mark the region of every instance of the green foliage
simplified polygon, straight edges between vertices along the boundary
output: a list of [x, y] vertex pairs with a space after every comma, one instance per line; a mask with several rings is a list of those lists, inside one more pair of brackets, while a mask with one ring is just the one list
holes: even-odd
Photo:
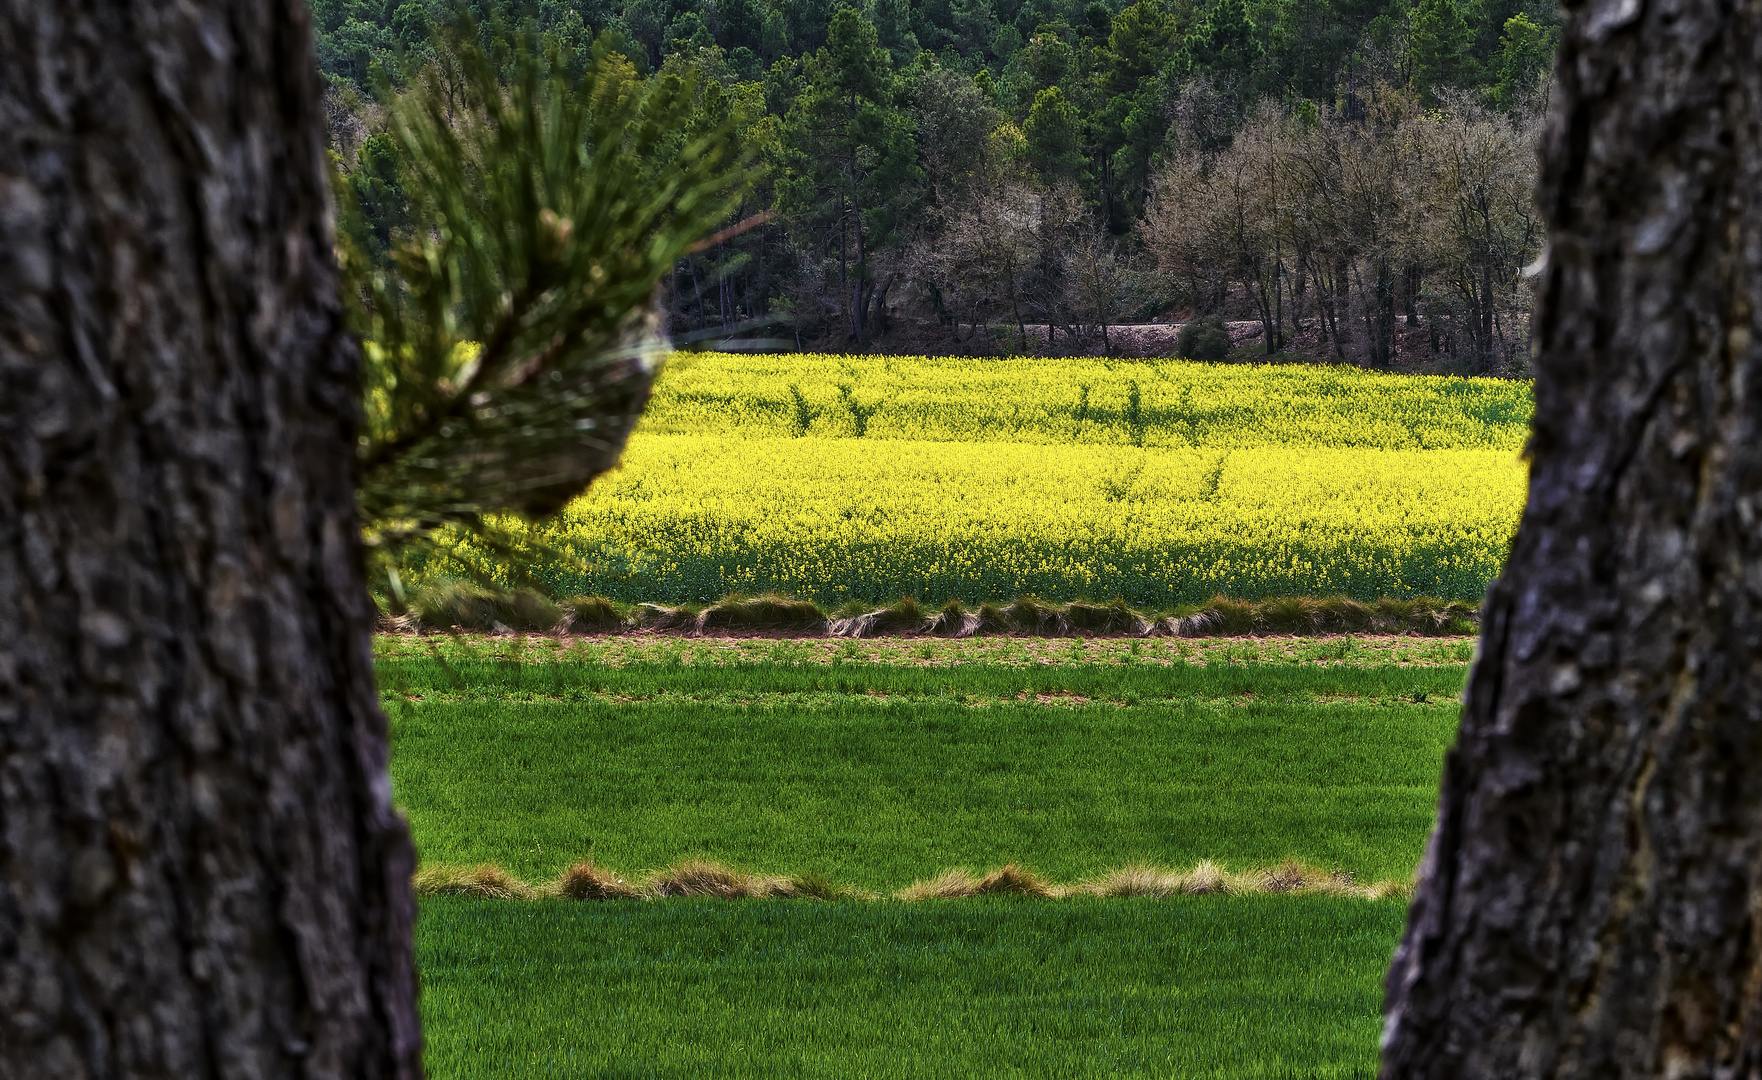
[[[487, 514], [541, 516], [556, 511], [614, 463], [649, 393], [662, 345], [651, 311], [657, 281], [681, 254], [725, 217], [743, 178], [723, 127], [692, 132], [694, 85], [675, 75], [640, 84], [623, 58], [598, 52], [579, 86], [566, 80], [567, 56], [523, 39], [511, 50], [488, 51], [466, 32], [452, 37], [440, 57], [388, 106], [390, 131], [363, 145], [362, 165], [344, 188], [343, 268], [365, 362], [360, 502], [371, 546], [427, 538], [442, 526], [460, 526], [490, 538]], [[377, 258], [368, 211], [390, 200], [381, 189], [398, 192], [409, 227], [389, 229], [390, 259]]]
[[397, 143], [392, 135], [383, 132], [367, 137], [358, 152], [356, 166], [348, 175], [348, 184], [366, 230], [364, 237], [375, 257], [384, 258], [390, 251], [394, 232], [408, 227], [408, 206], [400, 185]]
[[988, 166], [989, 138], [1000, 120], [988, 82], [939, 65], [923, 72], [916, 80], [909, 108], [925, 178], [928, 200], [940, 207], [955, 205], [983, 178]]
[[1015, 56], [1002, 75], [1006, 91], [1005, 108], [1018, 118], [1025, 117], [1040, 93], [1050, 88], [1081, 85], [1081, 57], [1072, 45], [1050, 30], [1044, 30], [1035, 34]]
[[1046, 180], [1054, 183], [1076, 179], [1083, 167], [1083, 124], [1077, 110], [1066, 98], [1060, 87], [1054, 86], [1039, 92], [1023, 126], [1029, 160]]
[[1540, 27], [1525, 14], [1521, 12], [1507, 20], [1504, 26], [1495, 63], [1497, 82], [1493, 90], [1494, 102], [1498, 107], [1509, 110], [1518, 107], [1534, 89], [1545, 71], [1549, 69], [1558, 41], [1558, 27]]
[[1112, 20], [1108, 43], [1106, 89], [1116, 95], [1135, 93], [1149, 79], [1157, 75], [1173, 53], [1178, 40], [1178, 28], [1174, 20], [1158, 0], [1140, 0], [1125, 8]]
[[[1048, 263], [1031, 282], [1012, 266], [975, 276], [945, 249], [968, 244], [971, 221], [994, 218], [999, 205], [1057, 189], [1090, 230], [1128, 238], [1124, 251], [1144, 251], [1151, 191], [1163, 167], [1185, 154], [1226, 152], [1261, 100], [1362, 120], [1367, 98], [1390, 88], [1433, 104], [1474, 99], [1528, 117], [1558, 30], [1554, 9], [1535, 0], [1141, 0], [507, 0], [471, 0], [487, 24], [511, 25], [563, 58], [564, 74], [581, 78], [594, 49], [628, 56], [636, 73], [691, 71], [702, 95], [712, 85], [748, 105], [736, 135], [774, 169], [729, 216], [728, 223], [774, 209], [777, 222], [680, 262], [668, 314], [674, 328], [731, 337], [758, 322], [789, 323], [807, 339], [885, 343], [888, 301], [922, 331], [934, 321], [952, 337], [981, 320], [1067, 324], [1079, 321]], [[332, 115], [348, 110], [348, 88], [403, 82], [433, 54], [426, 30], [440, 0], [312, 0], [319, 64], [338, 90]], [[947, 184], [946, 160], [916, 103], [943, 73], [973, 82], [999, 111], [991, 137], [967, 139], [979, 183]], [[377, 116], [358, 110], [338, 148], [352, 169], [361, 136], [377, 131]], [[362, 205], [382, 251], [388, 229], [367, 192]], [[1363, 217], [1330, 211], [1313, 219], [1337, 231]], [[1303, 295], [1293, 321], [1301, 328], [1309, 319], [1314, 290]], [[1333, 286], [1349, 306], [1381, 300]], [[1442, 296], [1455, 286], [1427, 281]]]
[[668, 29], [667, 51], [671, 53], [684, 52], [692, 52], [715, 45], [715, 40], [701, 16], [697, 12], [689, 11], [681, 14], [673, 20]]
[[802, 232], [824, 236], [823, 249], [837, 250], [839, 292], [850, 291], [856, 299], [849, 306], [852, 336], [861, 344], [866, 338], [871, 250], [887, 242], [907, 204], [919, 171], [910, 121], [896, 103], [895, 77], [888, 51], [881, 47], [876, 26], [854, 8], [844, 7], [830, 21], [826, 45], [806, 60], [782, 129], [783, 166], [777, 181], [779, 208]]
[[1425, 100], [1434, 103], [1442, 90], [1469, 84], [1473, 79], [1474, 60], [1471, 54], [1472, 37], [1466, 17], [1458, 0], [1420, 0], [1413, 10], [1410, 43], [1414, 82]]
[[1214, 315], [1198, 316], [1183, 326], [1177, 340], [1177, 351], [1181, 356], [1195, 360], [1210, 361], [1222, 360], [1231, 349], [1232, 339], [1220, 316]]
[[865, 16], [876, 27], [878, 44], [887, 50], [894, 64], [900, 66], [909, 64], [919, 52], [919, 42], [911, 27], [911, 10], [907, 0], [866, 0]]
[[1247, 85], [1266, 53], [1259, 32], [1245, 0], [1215, 0], [1200, 23], [1191, 34], [1186, 46], [1194, 65], [1238, 84]]

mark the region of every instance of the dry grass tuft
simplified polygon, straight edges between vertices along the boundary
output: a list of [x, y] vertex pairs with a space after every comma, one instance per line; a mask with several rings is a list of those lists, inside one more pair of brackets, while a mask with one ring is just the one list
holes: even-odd
[[678, 863], [652, 876], [648, 883], [649, 892], [656, 896], [706, 896], [725, 899], [781, 898], [816, 898], [812, 891], [821, 884], [810, 878], [789, 878], [749, 874], [710, 860], [690, 859]]
[[1160, 899], [1178, 895], [1249, 894], [1321, 895], [1345, 898], [1381, 899], [1411, 894], [1412, 886], [1396, 882], [1384, 882], [1362, 887], [1349, 874], [1321, 869], [1290, 859], [1273, 868], [1233, 874], [1208, 859], [1185, 873], [1139, 863], [1117, 869], [1089, 882], [1071, 888], [1068, 893], [1112, 897], [1146, 897]]
[[[1056, 885], [1013, 862], [980, 877], [965, 869], [952, 869], [932, 878], [920, 880], [892, 895], [906, 902], [1012, 895], [1048, 900], [1078, 896], [1163, 899], [1179, 896], [1270, 894], [1281, 895], [1315, 895], [1373, 900], [1413, 897], [1414, 883], [1390, 880], [1361, 886], [1349, 873], [1322, 870], [1290, 859], [1271, 869], [1234, 873], [1207, 859], [1186, 872], [1135, 862], [1075, 885]], [[533, 900], [547, 897], [582, 901], [679, 897], [750, 899], [874, 900], [874, 893], [835, 884], [821, 875], [801, 874], [786, 877], [748, 873], [710, 860], [688, 859], [640, 880], [628, 880], [587, 860], [571, 866], [552, 883], [536, 887], [514, 878], [494, 865], [424, 868], [412, 881], [418, 897], [450, 895], [490, 899]]]
[[613, 872], [599, 867], [590, 861], [583, 861], [567, 868], [549, 891], [562, 898], [585, 901], [594, 900], [635, 899], [649, 895], [647, 890], [618, 876]]
[[887, 632], [876, 627], [885, 612], [874, 611], [834, 618], [828, 621], [828, 635], [835, 637], [863, 638], [881, 636]]
[[821, 875], [807, 874], [797, 874], [787, 879], [787, 885], [793, 897], [806, 899], [831, 900], [846, 898], [848, 892]]
[[811, 601], [776, 595], [730, 596], [706, 607], [646, 603], [629, 607], [598, 597], [570, 597], [556, 603], [531, 589], [495, 590], [456, 581], [424, 585], [411, 593], [406, 610], [382, 616], [382, 628], [393, 632], [471, 631], [478, 632], [615, 633], [635, 628], [660, 633], [704, 634], [724, 630], [863, 638], [926, 635], [960, 638], [978, 635], [1137, 637], [1160, 635], [1198, 637], [1280, 634], [1313, 635], [1350, 633], [1464, 635], [1476, 632], [1479, 612], [1472, 604], [1423, 598], [1361, 601], [1346, 597], [1290, 597], [1248, 601], [1218, 596], [1203, 604], [1154, 618], [1132, 610], [1121, 598], [1104, 605], [1079, 600], [1060, 605], [1028, 596], [1007, 604], [987, 602], [970, 609], [951, 599], [939, 609], [926, 609], [909, 595], [893, 605], [870, 610], [854, 602], [829, 615]]
[[958, 601], [951, 600], [947, 602], [936, 615], [927, 620], [925, 629], [927, 633], [944, 637], [961, 638], [974, 636], [981, 630], [982, 620], [979, 614], [967, 611]]
[[578, 597], [570, 597], [561, 602], [563, 615], [555, 630], [558, 635], [572, 633], [595, 634], [614, 633], [627, 629], [629, 623], [621, 609], [610, 601], [601, 597]]
[[1076, 601], [1064, 606], [1063, 619], [1072, 630], [1100, 636], [1147, 636], [1152, 625], [1149, 621], [1130, 610], [1123, 599], [1117, 599], [1105, 606]]
[[965, 870], [953, 869], [931, 879], [917, 881], [896, 893], [898, 899], [909, 902], [925, 900], [969, 898], [977, 894], [978, 879]]
[[1003, 623], [1011, 632], [1044, 637], [1061, 637], [1070, 635], [1070, 626], [1059, 609], [1033, 596], [1026, 596], [1003, 608], [1001, 613]]
[[1188, 874], [1180, 876], [1177, 886], [1177, 892], [1184, 895], [1209, 895], [1242, 890], [1231, 888], [1232, 882], [1221, 866], [1210, 860], [1203, 860]]
[[491, 863], [468, 868], [448, 867], [428, 867], [417, 872], [412, 881], [413, 892], [419, 897], [452, 895], [488, 899], [535, 899], [542, 895], [541, 891], [511, 876]]
[[1359, 888], [1357, 894], [1371, 900], [1396, 899], [1412, 900], [1417, 890], [1416, 882], [1391, 880], [1373, 883]]
[[1121, 898], [1140, 897], [1162, 899], [1178, 894], [1182, 874], [1137, 862], [1108, 872], [1097, 879], [1071, 888], [1069, 894]]
[[1317, 874], [1293, 860], [1288, 860], [1275, 869], [1267, 871], [1260, 875], [1259, 886], [1261, 890], [1274, 893], [1284, 893], [1302, 890], [1316, 879]]
[[685, 607], [676, 607], [650, 603], [637, 604], [635, 616], [636, 625], [642, 629], [659, 632], [669, 632], [690, 631], [697, 626], [697, 612]]
[[650, 878], [651, 890], [658, 896], [708, 896], [726, 899], [750, 898], [760, 894], [754, 888], [754, 882], [749, 876], [724, 865], [706, 860], [692, 859], [677, 863]]
[[1066, 895], [1087, 895], [1105, 897], [1137, 897], [1164, 899], [1175, 896], [1234, 894], [1261, 891], [1264, 887], [1263, 880], [1255, 875], [1232, 875], [1213, 861], [1205, 860], [1186, 872], [1133, 863], [1066, 890]]
[[1389, 626], [1424, 634], [1438, 635], [1475, 633], [1478, 628], [1478, 607], [1457, 601], [1442, 602], [1425, 599], [1403, 600], [1384, 598], [1378, 600], [1372, 608], [1372, 628]]
[[1153, 633], [1177, 637], [1201, 637], [1220, 636], [1225, 633], [1220, 616], [1217, 612], [1207, 609], [1184, 615], [1170, 616], [1159, 620], [1154, 624]]
[[1346, 596], [1323, 597], [1296, 596], [1249, 601], [1218, 596], [1200, 607], [1156, 620], [1149, 632], [1183, 637], [1238, 636], [1269, 634], [1315, 635], [1350, 633], [1418, 634], [1427, 636], [1473, 634], [1478, 627], [1478, 612], [1474, 606], [1456, 601], [1441, 601], [1429, 598], [1396, 599], [1384, 598], [1369, 604]]
[[797, 874], [785, 879], [777, 878], [769, 879], [776, 891], [772, 894], [781, 898], [807, 899], [827, 901], [873, 900], [877, 898], [874, 893], [835, 883], [820, 874]]
[[976, 885], [976, 894], [981, 895], [1005, 894], [1049, 898], [1054, 896], [1054, 888], [1043, 879], [1027, 870], [1010, 863], [981, 878]]
[[980, 605], [975, 613], [978, 622], [975, 633], [988, 634], [1002, 634], [1010, 631], [1004, 606], [996, 603], [987, 602]]
[[550, 632], [564, 617], [563, 608], [532, 589], [497, 590], [460, 582], [440, 582], [419, 587], [409, 594], [407, 611], [396, 621], [404, 628], [415, 630], [454, 630], [497, 633], [528, 632]]
[[806, 632], [821, 632], [826, 629], [827, 619], [813, 602], [774, 595], [763, 595], [751, 598], [735, 595], [705, 608], [697, 617], [694, 629], [699, 633], [720, 628]]
[[932, 625], [941, 618], [940, 614], [934, 618], [926, 616], [913, 597], [908, 595], [895, 604], [885, 608], [860, 613], [849, 617], [829, 620], [828, 633], [832, 635], [859, 638], [919, 634], [929, 632]]
[[1055, 888], [1037, 875], [1011, 863], [979, 878], [964, 869], [952, 869], [934, 878], [918, 881], [898, 892], [895, 897], [904, 901], [970, 898], [985, 895], [1017, 895], [1048, 899], [1060, 895]]

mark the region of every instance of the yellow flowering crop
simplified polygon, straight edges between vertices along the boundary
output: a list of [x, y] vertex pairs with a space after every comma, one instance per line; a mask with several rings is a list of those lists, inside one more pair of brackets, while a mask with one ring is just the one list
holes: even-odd
[[1524, 499], [1525, 472], [1518, 456], [1531, 408], [1527, 384], [1371, 374], [1345, 369], [1249, 367], [1155, 362], [711, 355], [672, 366], [620, 469], [536, 533], [589, 566], [538, 568], [554, 591], [663, 602], [706, 601], [734, 592], [779, 591], [833, 605], [846, 600], [1006, 600], [1031, 593], [1050, 599], [1122, 597], [1139, 607], [1173, 606], [1222, 592], [1242, 597], [1300, 594], [1479, 596], [1501, 563]]
[[1529, 384], [1503, 380], [1396, 375], [1340, 366], [1203, 364], [1189, 361], [1074, 358], [938, 358], [801, 354], [748, 355], [679, 353], [670, 362], [640, 428], [647, 433], [1095, 444], [1189, 447], [1373, 447], [1389, 449], [1522, 449], [1532, 408]]

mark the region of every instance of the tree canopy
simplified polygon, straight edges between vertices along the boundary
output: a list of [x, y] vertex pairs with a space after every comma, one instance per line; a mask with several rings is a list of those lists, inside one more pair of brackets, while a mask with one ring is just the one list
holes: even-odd
[[[1355, 125], [1352, 144], [1394, 136], [1376, 117], [1428, 113], [1534, 131], [1559, 26], [1554, 6], [1529, 0], [1135, 0], [660, 0], [471, 0], [478, 23], [523, 28], [577, 77], [587, 65], [622, 55], [634, 80], [690, 79], [703, 124], [730, 122], [739, 149], [764, 165], [764, 178], [728, 215], [726, 224], [771, 210], [769, 225], [682, 256], [672, 268], [667, 307], [671, 330], [725, 336], [761, 320], [835, 347], [885, 346], [889, 311], [906, 310], [945, 335], [947, 347], [984, 347], [978, 324], [1014, 321], [1070, 329], [1170, 311], [1256, 319], [1260, 304], [1238, 284], [1196, 287], [1191, 267], [1161, 261], [1152, 242], [1156, 193], [1182, 174], [1209, 181], [1212, 165], [1269, 106], [1312, 129]], [[371, 86], [403, 86], [434, 53], [433, 33], [460, 10], [447, 0], [313, 0], [320, 65], [329, 83], [334, 148], [375, 241], [383, 246], [406, 210]], [[1265, 254], [1278, 289], [1293, 288], [1296, 327], [1352, 327], [1351, 340], [1288, 338], [1370, 364], [1414, 347], [1363, 311], [1393, 304], [1417, 326], [1463, 305], [1444, 261], [1421, 258], [1440, 219], [1416, 210], [1426, 199], [1412, 192], [1389, 228], [1360, 235], [1371, 218], [1333, 213], [1330, 243], [1352, 266], [1301, 267], [1286, 246]], [[1128, 281], [1104, 316], [1091, 300], [1049, 290], [1046, 272], [1027, 308], [1019, 274], [1000, 263], [962, 281], [934, 273], [962, 261], [948, 253], [960, 220], [989, 221], [983, 199], [1047, 237], [1046, 204], [1071, 209], [1058, 250], [1101, 250]], [[1517, 348], [1495, 363], [1482, 340], [1444, 331], [1423, 335], [1427, 353], [1476, 371], [1522, 363]], [[1345, 323], [1313, 306], [1323, 293], [1305, 285], [1339, 271]], [[1476, 288], [1520, 296], [1515, 268], [1500, 264], [1500, 280]]]

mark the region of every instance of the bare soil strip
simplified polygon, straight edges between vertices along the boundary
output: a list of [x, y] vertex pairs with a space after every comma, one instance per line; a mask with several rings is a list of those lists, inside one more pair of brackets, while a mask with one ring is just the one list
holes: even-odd
[[1471, 636], [1444, 637], [1361, 634], [1322, 636], [1253, 636], [1192, 639], [1054, 638], [1010, 637], [954, 639], [895, 637], [832, 639], [820, 636], [731, 632], [686, 639], [657, 633], [572, 635], [455, 633], [442, 635], [387, 633], [376, 636], [375, 654], [385, 659], [439, 657], [449, 660], [502, 660], [528, 663], [585, 662], [619, 666], [637, 663], [723, 664], [772, 662], [809, 663], [860, 662], [922, 667], [983, 663], [1020, 666], [1084, 664], [1204, 665], [1260, 663], [1324, 666], [1450, 666], [1471, 662], [1478, 639]]

